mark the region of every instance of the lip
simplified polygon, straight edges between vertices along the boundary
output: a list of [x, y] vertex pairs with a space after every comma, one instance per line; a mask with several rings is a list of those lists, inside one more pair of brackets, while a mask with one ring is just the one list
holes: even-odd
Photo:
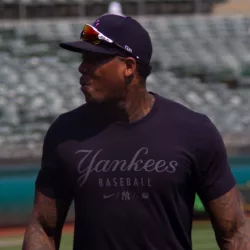
[[89, 83], [90, 77], [85, 75], [80, 77], [80, 81], [79, 82], [82, 87], [88, 86], [91, 84]]
[[83, 85], [82, 87], [82, 84], [80, 88], [82, 92], [86, 92], [90, 86], [91, 85]]
[[86, 94], [88, 93], [88, 90], [91, 86], [90, 81], [90, 77], [85, 75], [84, 75], [80, 77], [80, 82], [79, 82], [81, 87], [80, 88], [83, 93]]

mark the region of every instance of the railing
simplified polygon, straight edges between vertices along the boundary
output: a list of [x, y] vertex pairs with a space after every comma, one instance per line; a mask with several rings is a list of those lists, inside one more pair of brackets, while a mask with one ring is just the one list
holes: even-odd
[[[80, 1], [63, 1], [60, 3], [51, 1], [39, 3], [39, 1], [24, 3], [21, 1], [14, 1], [11, 3], [0, 2], [0, 19], [16, 19], [39, 18], [71, 17], [96, 16], [106, 13], [108, 9], [109, 1], [90, 1], [86, 0]], [[133, 0], [128, 0], [126, 1], [122, 1], [122, 7], [125, 15], [145, 15], [173, 14], [208, 13], [212, 12], [215, 2], [208, 0]]]

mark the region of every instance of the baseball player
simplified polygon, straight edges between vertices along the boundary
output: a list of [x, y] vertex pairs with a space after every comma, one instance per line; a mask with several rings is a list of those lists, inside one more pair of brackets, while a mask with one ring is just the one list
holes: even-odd
[[220, 249], [244, 250], [250, 248], [249, 226], [240, 201], [240, 196], [228, 164], [226, 151], [220, 134], [208, 117], [187, 108], [182, 105], [147, 90], [146, 80], [151, 71], [150, 61], [152, 53], [151, 39], [147, 31], [133, 18], [114, 15], [104, 15], [91, 24], [85, 24], [79, 41], [60, 43], [61, 48], [82, 54], [82, 62], [79, 67], [80, 77], [80, 88], [86, 100], [85, 104], [69, 112], [59, 115], [48, 130], [44, 142], [41, 168], [36, 181], [35, 200], [32, 215], [24, 237], [23, 250], [52, 250], [59, 249], [61, 233], [67, 213], [73, 201], [75, 208], [74, 250], [192, 250], [191, 234], [195, 194], [198, 193], [210, 216]]

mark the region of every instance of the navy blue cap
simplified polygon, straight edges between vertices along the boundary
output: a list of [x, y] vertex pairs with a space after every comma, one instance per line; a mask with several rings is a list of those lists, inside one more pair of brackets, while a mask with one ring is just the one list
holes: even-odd
[[113, 55], [128, 56], [125, 50], [131, 51], [135, 58], [139, 61], [149, 64], [151, 59], [152, 53], [152, 43], [150, 37], [148, 33], [142, 26], [139, 22], [130, 17], [119, 16], [119, 15], [108, 14], [100, 17], [92, 24], [95, 28], [106, 36], [111, 39], [116, 43], [124, 47], [124, 50], [112, 44], [111, 45], [104, 42], [97, 45], [87, 41], [79, 40], [74, 42], [70, 42], [60, 43], [60, 47], [75, 52], [82, 53], [85, 51], [100, 53], [109, 55]]

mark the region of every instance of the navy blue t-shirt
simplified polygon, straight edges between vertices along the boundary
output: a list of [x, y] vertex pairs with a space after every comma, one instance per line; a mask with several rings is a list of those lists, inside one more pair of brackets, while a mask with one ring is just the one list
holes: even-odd
[[194, 201], [196, 191], [204, 202], [215, 199], [226, 193], [236, 184], [228, 165], [226, 151], [221, 136], [210, 120], [204, 115], [194, 112], [179, 104], [155, 94], [155, 102], [149, 114], [140, 120], [132, 123], [114, 122], [109, 114], [105, 113], [101, 105], [94, 105], [86, 104], [74, 110], [59, 116], [49, 129], [45, 138], [42, 161], [42, 166], [36, 184], [38, 189], [46, 195], [62, 199], [73, 198], [75, 207], [75, 223], [74, 250], [192, 250], [191, 234]]

